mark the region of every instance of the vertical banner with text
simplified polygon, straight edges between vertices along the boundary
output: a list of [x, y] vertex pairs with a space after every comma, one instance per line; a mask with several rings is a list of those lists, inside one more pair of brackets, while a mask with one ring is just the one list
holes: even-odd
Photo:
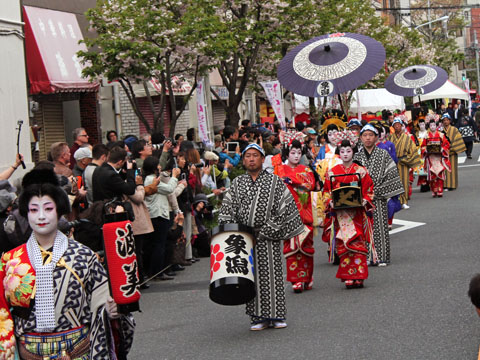
[[196, 90], [197, 94], [197, 106], [198, 126], [198, 130], [199, 136], [202, 142], [207, 143], [209, 142], [208, 130], [207, 121], [207, 112], [205, 98], [205, 92], [204, 88], [205, 84], [203, 80], [199, 80], [197, 86]]
[[284, 110], [282, 93], [280, 84], [278, 80], [276, 81], [260, 82], [265, 91], [267, 97], [269, 101], [282, 128], [286, 127]]

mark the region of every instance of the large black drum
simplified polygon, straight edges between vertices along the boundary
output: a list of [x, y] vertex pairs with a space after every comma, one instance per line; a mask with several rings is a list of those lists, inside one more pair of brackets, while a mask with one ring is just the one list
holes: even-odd
[[[332, 190], [333, 209], [337, 210], [353, 208], [362, 207], [362, 203], [361, 176], [359, 173], [355, 173], [351, 174], [339, 175], [334, 175], [330, 176], [332, 187], [335, 182], [335, 178], [338, 178], [350, 176], [355, 176], [359, 179], [357, 181], [348, 183], [344, 183], [340, 181], [340, 186]], [[337, 183], [340, 180], [336, 180]]]
[[254, 268], [253, 229], [244, 225], [236, 224], [225, 224], [213, 229], [211, 242], [210, 281], [209, 294], [212, 301], [222, 305], [236, 305], [245, 304], [256, 296], [254, 274]]
[[441, 145], [441, 141], [439, 140], [431, 140], [427, 138], [426, 143], [426, 147], [427, 153], [432, 154], [441, 154], [442, 150]]

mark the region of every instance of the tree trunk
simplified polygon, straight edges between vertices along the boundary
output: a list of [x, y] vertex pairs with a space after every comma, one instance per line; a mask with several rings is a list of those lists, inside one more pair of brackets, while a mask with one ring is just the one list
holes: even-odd
[[228, 104], [226, 115], [225, 125], [228, 126], [232, 126], [236, 128], [238, 128], [239, 123], [240, 119], [240, 116], [238, 112], [238, 103], [234, 102], [233, 104]]

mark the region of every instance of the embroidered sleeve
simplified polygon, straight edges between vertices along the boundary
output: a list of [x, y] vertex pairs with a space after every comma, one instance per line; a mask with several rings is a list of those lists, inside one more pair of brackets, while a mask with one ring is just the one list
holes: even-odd
[[4, 359], [11, 360], [15, 359], [15, 349], [16, 345], [14, 333], [13, 328], [13, 319], [9, 309], [9, 305], [7, 302], [5, 294], [4, 282], [6, 270], [6, 259], [11, 256], [11, 252], [5, 254], [2, 257], [0, 264], [0, 359]]

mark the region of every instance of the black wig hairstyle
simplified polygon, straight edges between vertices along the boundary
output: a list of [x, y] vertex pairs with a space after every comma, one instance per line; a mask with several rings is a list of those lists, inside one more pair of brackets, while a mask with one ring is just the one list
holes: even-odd
[[329, 143], [328, 136], [328, 132], [334, 130], [339, 131], [339, 129], [336, 124], [331, 124], [329, 125], [328, 125], [324, 135], [324, 137], [326, 141], [326, 143]]
[[343, 139], [339, 145], [337, 147], [335, 151], [335, 152], [338, 156], [340, 152], [340, 148], [345, 147], [351, 147], [354, 155], [357, 151], [357, 147], [355, 144], [355, 146], [347, 139]]
[[300, 149], [302, 152], [302, 156], [304, 153], [304, 148], [300, 142], [301, 141], [295, 140], [292, 141], [292, 142], [289, 146], [285, 145], [282, 149], [282, 157], [285, 161], [288, 158], [290, 150], [293, 148]]
[[27, 217], [28, 213], [28, 205], [32, 197], [36, 196], [40, 197], [45, 196], [50, 196], [56, 205], [57, 213], [58, 218], [71, 212], [70, 204], [67, 193], [60, 187], [58, 178], [52, 169], [34, 169], [25, 175], [22, 181], [22, 186], [23, 190], [19, 197], [19, 211], [22, 216]]
[[472, 303], [476, 308], [480, 309], [480, 274], [476, 274], [471, 280], [469, 286], [468, 296], [470, 297]]

